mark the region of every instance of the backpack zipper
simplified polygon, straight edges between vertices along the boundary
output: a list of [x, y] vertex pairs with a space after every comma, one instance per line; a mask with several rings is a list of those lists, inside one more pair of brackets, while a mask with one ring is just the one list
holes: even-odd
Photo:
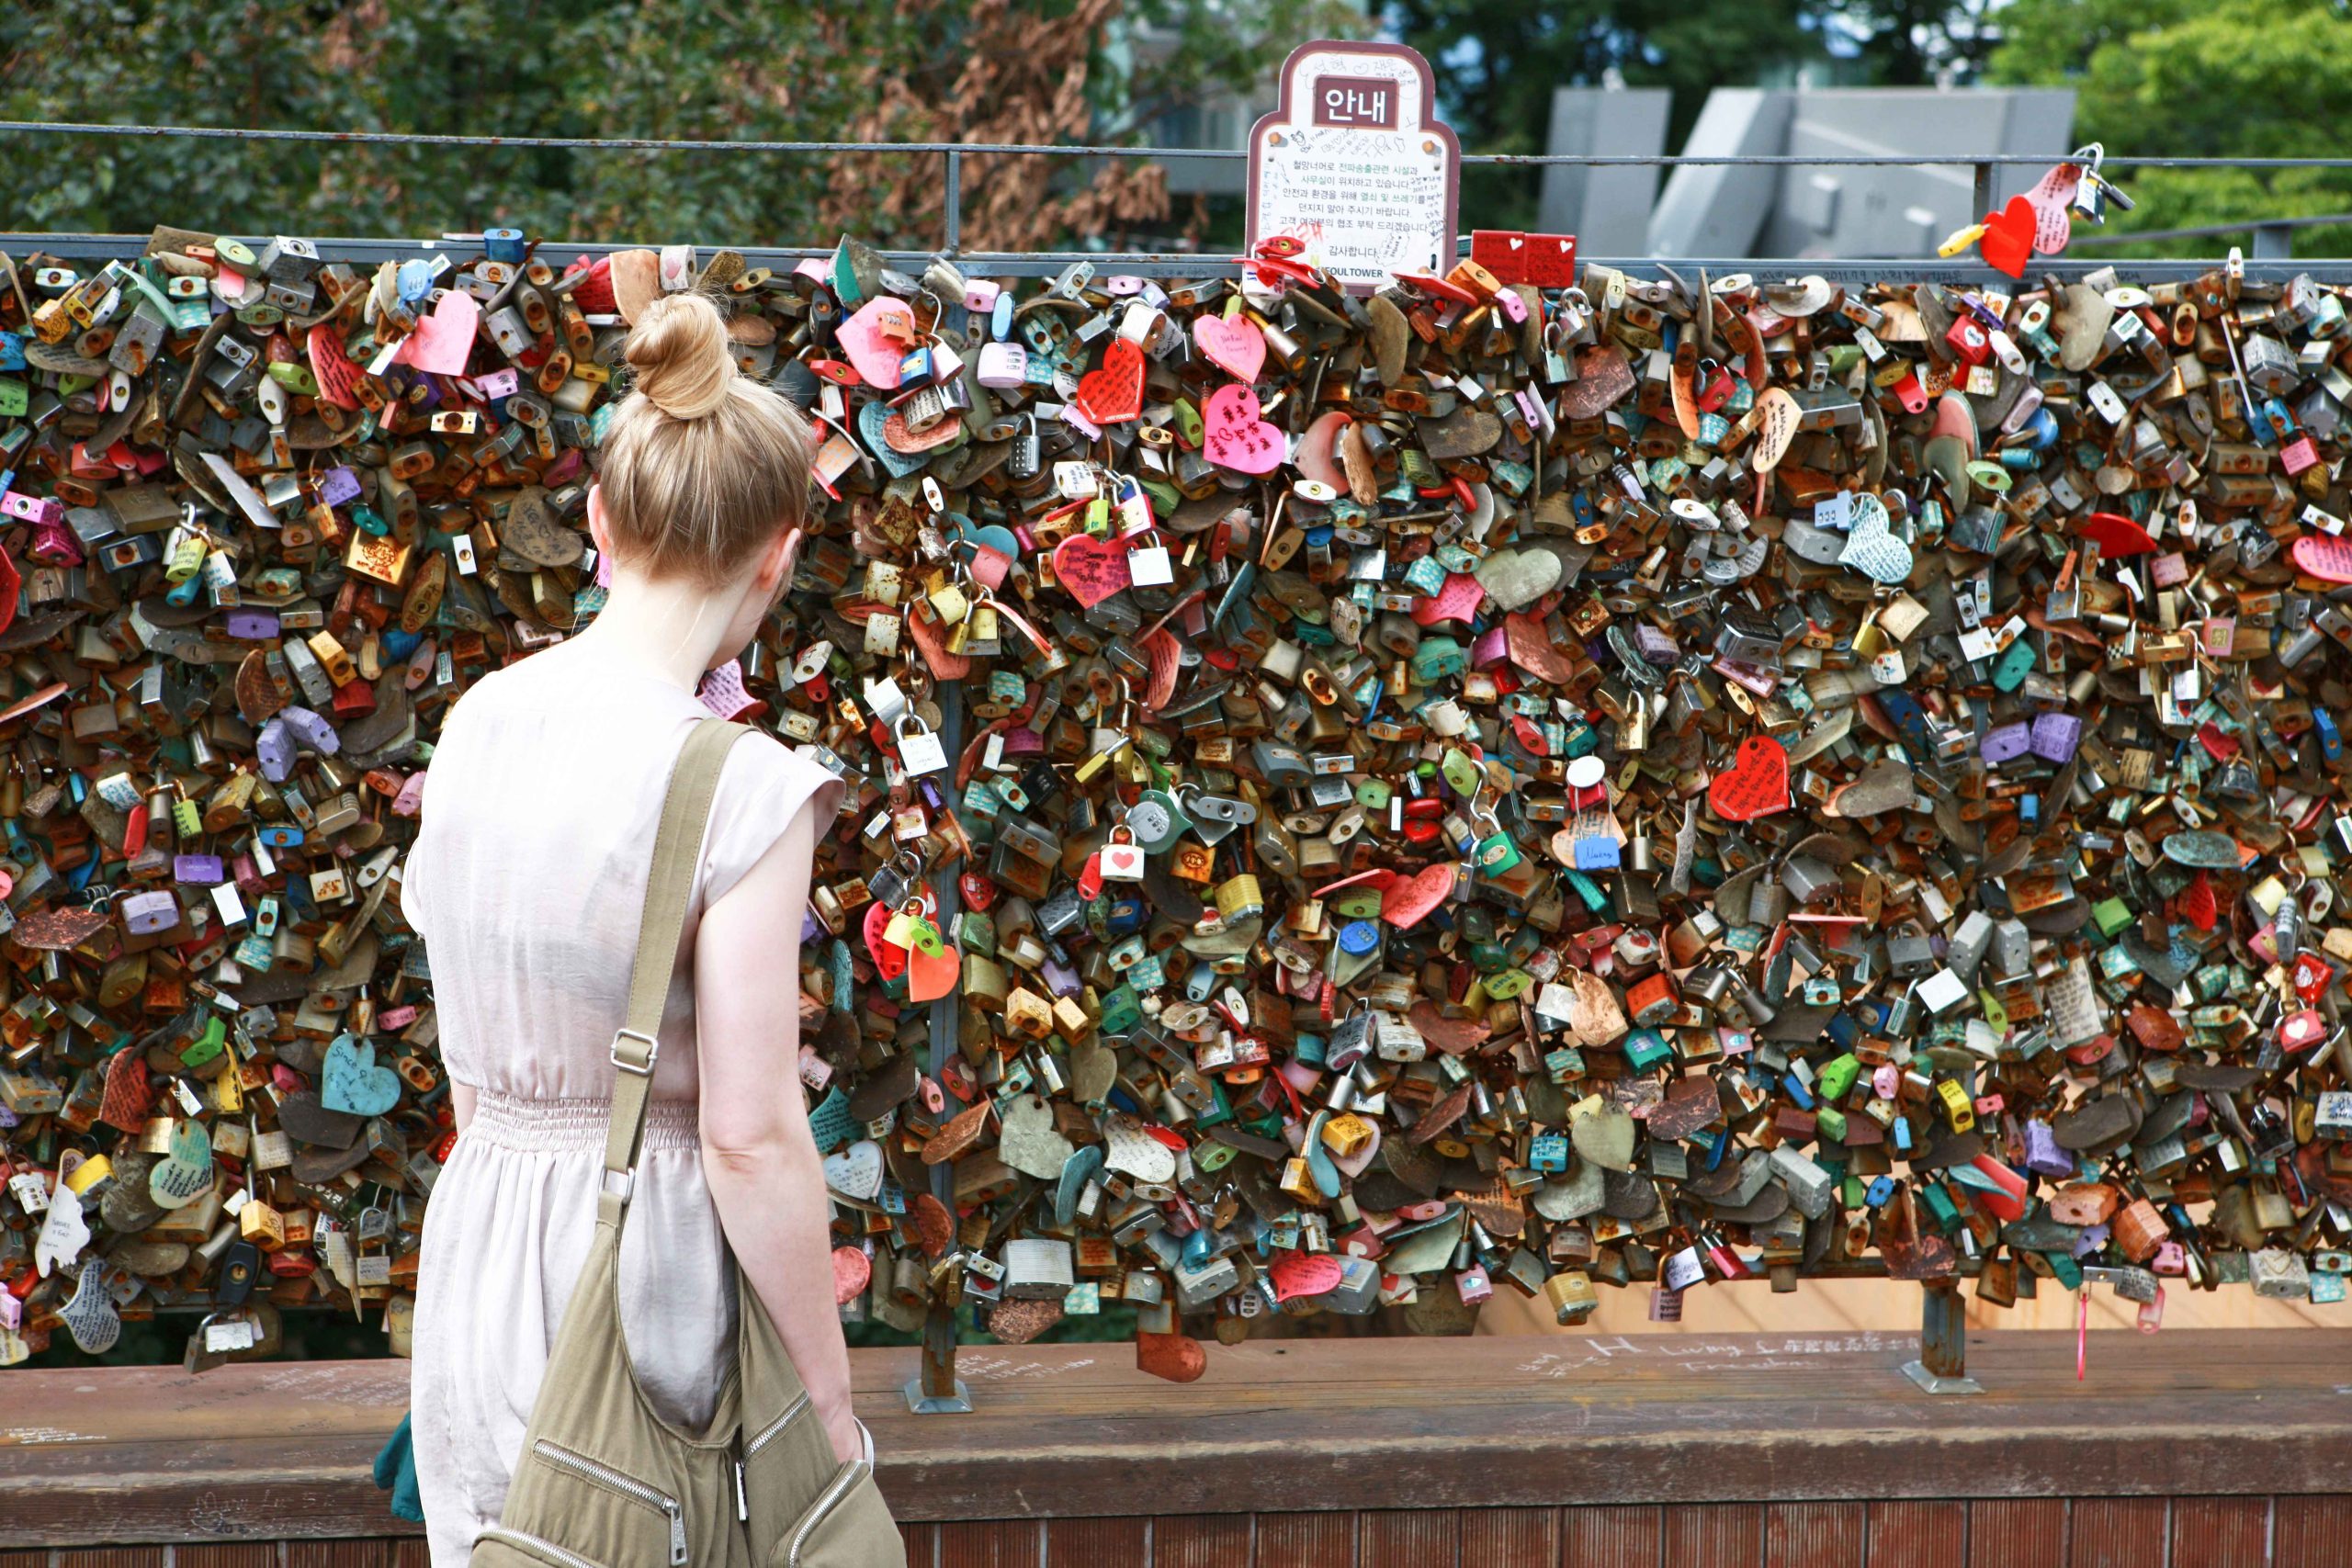
[[786, 1555], [785, 1568], [798, 1568], [801, 1552], [810, 1535], [844, 1496], [871, 1469], [865, 1461], [860, 1460], [852, 1462], [820, 1498], [795, 1530]]
[[643, 1505], [662, 1510], [669, 1520], [671, 1543], [671, 1565], [681, 1568], [688, 1562], [686, 1534], [681, 1505], [675, 1498], [603, 1464], [542, 1438], [536, 1441], [534, 1450], [539, 1456], [562, 1468], [568, 1469]]
[[774, 1421], [749, 1440], [744, 1449], [744, 1456], [748, 1458], [755, 1454], [777, 1436], [810, 1402], [809, 1395], [804, 1392]]
[[492, 1526], [481, 1531], [481, 1539], [503, 1540], [528, 1551], [542, 1554], [572, 1568], [602, 1568], [599, 1564], [535, 1535], [503, 1527]]

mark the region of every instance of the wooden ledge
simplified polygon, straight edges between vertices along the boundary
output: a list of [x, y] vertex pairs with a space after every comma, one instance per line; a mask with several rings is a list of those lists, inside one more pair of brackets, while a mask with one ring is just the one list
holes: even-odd
[[[977, 1409], [967, 1416], [910, 1416], [899, 1392], [915, 1369], [912, 1349], [854, 1352], [858, 1411], [876, 1435], [884, 1488], [902, 1521], [1655, 1502], [2352, 1493], [2352, 1330], [2093, 1335], [2088, 1382], [2075, 1382], [2073, 1335], [1998, 1332], [1971, 1337], [1967, 1359], [1984, 1395], [1931, 1398], [1900, 1375], [1917, 1340], [1889, 1333], [1260, 1342], [1210, 1351], [1207, 1376], [1174, 1386], [1136, 1372], [1125, 1345], [969, 1348], [959, 1359]], [[413, 1534], [390, 1517], [368, 1467], [408, 1402], [405, 1362], [239, 1365], [194, 1377], [171, 1368], [0, 1373], [0, 1547]]]

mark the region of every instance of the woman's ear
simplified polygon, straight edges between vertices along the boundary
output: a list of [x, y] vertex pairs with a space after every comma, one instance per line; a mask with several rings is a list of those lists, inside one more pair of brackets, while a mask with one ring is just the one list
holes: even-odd
[[603, 503], [600, 484], [592, 482], [588, 494], [586, 507], [590, 531], [594, 544], [600, 556], [611, 555], [610, 525]]
[[806, 532], [797, 525], [782, 531], [766, 547], [761, 558], [756, 580], [759, 592], [770, 602], [789, 583], [797, 569]]

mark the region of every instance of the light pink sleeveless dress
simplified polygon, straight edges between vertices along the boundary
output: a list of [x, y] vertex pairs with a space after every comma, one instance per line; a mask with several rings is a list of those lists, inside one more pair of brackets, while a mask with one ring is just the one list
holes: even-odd
[[[479, 1090], [478, 1110], [434, 1188], [422, 1240], [412, 1386], [414, 1450], [435, 1568], [462, 1568], [480, 1529], [497, 1520], [548, 1356], [590, 1241], [614, 1070], [607, 1051], [622, 1014], [652, 843], [671, 768], [693, 723], [710, 715], [695, 695], [649, 674], [602, 662], [594, 649], [561, 644], [482, 679], [455, 705], [428, 767], [420, 833], [403, 872], [402, 908], [426, 944], [447, 1073]], [[734, 1349], [734, 1285], [698, 1154], [693, 950], [702, 911], [736, 885], [813, 802], [822, 836], [839, 807], [843, 785], [824, 767], [763, 735], [737, 743], [717, 791], [662, 1026], [650, 1124], [620, 1263], [628, 1344], [642, 1382], [662, 1415], [689, 1428], [707, 1422]], [[781, 1036], [775, 1070], [777, 1093], [801, 1092]]]

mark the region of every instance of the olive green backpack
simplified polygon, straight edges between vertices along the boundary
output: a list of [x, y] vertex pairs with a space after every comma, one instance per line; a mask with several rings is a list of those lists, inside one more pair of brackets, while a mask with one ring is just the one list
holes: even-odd
[[470, 1561], [481, 1568], [904, 1568], [903, 1540], [864, 1460], [841, 1464], [758, 1295], [738, 1272], [740, 1333], [737, 1361], [706, 1433], [689, 1437], [654, 1414], [638, 1383], [622, 1331], [617, 1258], [644, 1132], [661, 1019], [709, 809], [724, 757], [747, 728], [710, 719], [694, 728], [673, 770], [656, 838], [623, 1027], [611, 1044], [617, 1073], [594, 1242], [557, 1336], [499, 1524], [481, 1534]]

